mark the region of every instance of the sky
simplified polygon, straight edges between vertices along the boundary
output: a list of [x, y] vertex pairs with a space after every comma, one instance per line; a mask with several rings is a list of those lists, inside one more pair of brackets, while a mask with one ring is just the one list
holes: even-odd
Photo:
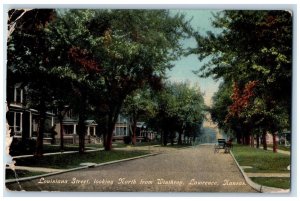
[[[174, 66], [171, 70], [167, 71], [167, 75], [169, 80], [176, 82], [182, 82], [187, 81], [191, 83], [191, 84], [195, 84], [199, 85], [201, 90], [204, 94], [204, 98], [206, 105], [211, 105], [211, 99], [213, 95], [218, 89], [220, 81], [216, 81], [211, 78], [201, 78], [196, 75], [191, 71], [198, 70], [201, 66], [202, 63], [199, 60], [197, 55], [189, 55], [191, 56], [181, 58], [174, 62], [173, 61]], [[191, 25], [193, 28], [202, 34], [204, 34], [208, 31], [212, 31], [216, 32], [217, 30], [211, 26], [212, 12], [216, 12], [217, 10], [175, 10], [172, 12], [178, 12], [186, 14], [186, 19], [191, 19], [192, 17]], [[197, 45], [195, 39], [192, 38], [182, 41], [185, 47], [196, 47]]]

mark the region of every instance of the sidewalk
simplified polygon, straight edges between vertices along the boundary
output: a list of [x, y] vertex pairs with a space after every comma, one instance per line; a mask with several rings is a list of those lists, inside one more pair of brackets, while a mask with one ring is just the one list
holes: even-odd
[[[290, 153], [292, 152], [288, 151], [277, 149], [277, 152], [280, 153], [288, 155], [292, 154]], [[266, 149], [269, 151], [273, 151], [273, 149], [269, 147]], [[260, 147], [260, 149], [263, 149], [263, 147]]]
[[[250, 179], [252, 178], [256, 178], [263, 177], [261, 178], [270, 177], [276, 177], [280, 178], [282, 177], [286, 178], [290, 178], [290, 173], [250, 173], [243, 171], [246, 169], [253, 168], [250, 166], [240, 166], [233, 153], [231, 151], [230, 154], [234, 160], [240, 171], [244, 177], [246, 181], [251, 187], [259, 192], [264, 193], [289, 193], [290, 191], [290, 189], [284, 189], [273, 187], [266, 186], [256, 183], [255, 182]], [[287, 151], [282, 151], [285, 152]]]
[[246, 171], [247, 176], [251, 178], [252, 177], [290, 177], [290, 173], [247, 173]]
[[[15, 168], [14, 166], [15, 170], [26, 170], [36, 172], [45, 172], [47, 173], [58, 172], [66, 170], [67, 169], [57, 169], [51, 168], [37, 167], [21, 166], [15, 166]], [[9, 168], [8, 166], [7, 168]]]
[[[277, 152], [280, 153], [288, 155], [292, 154], [291, 153], [290, 151], [286, 151], [278, 149]], [[273, 150], [270, 148], [268, 148], [268, 150]]]
[[[56, 155], [65, 154], [74, 153], [78, 153], [78, 151], [65, 151], [63, 152], [58, 152], [46, 153], [42, 154], [45, 156], [50, 155]], [[25, 158], [32, 157], [35, 155], [21, 155], [17, 156], [13, 156], [12, 158], [14, 159], [21, 158]], [[85, 152], [93, 152], [101, 150], [104, 150], [104, 148], [97, 148], [99, 149], [85, 150]]]

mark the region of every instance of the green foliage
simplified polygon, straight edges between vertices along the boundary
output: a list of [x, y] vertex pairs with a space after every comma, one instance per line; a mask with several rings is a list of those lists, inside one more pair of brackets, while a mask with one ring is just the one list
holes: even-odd
[[[16, 18], [15, 15], [19, 10], [10, 10], [8, 23], [15, 20], [15, 30], [11, 32], [8, 40], [7, 61], [7, 89], [8, 93], [13, 93], [13, 88], [15, 84], [20, 83], [22, 87], [28, 87], [25, 94], [26, 98], [26, 102], [22, 105], [39, 110], [38, 119], [38, 131], [36, 147], [36, 156], [42, 156], [43, 135], [45, 130], [45, 125], [46, 112], [52, 104], [53, 98], [53, 94], [55, 90], [56, 77], [51, 74], [52, 65], [50, 61], [49, 53], [51, 49], [45, 30], [55, 15], [54, 9], [32, 9], [20, 16], [20, 18]], [[9, 104], [11, 100], [7, 100], [8, 104]], [[9, 94], [8, 94], [8, 97], [13, 97]]]
[[[37, 101], [31, 101], [33, 108], [41, 97], [50, 107], [44, 107], [44, 110], [57, 107], [64, 111], [64, 105], [68, 104], [73, 111], [79, 115], [78, 133], [81, 139], [84, 134], [83, 120], [92, 112], [94, 116], [101, 116], [103, 124], [105, 150], [111, 149], [111, 141], [114, 125], [125, 100], [124, 112], [136, 119], [138, 115], [150, 119], [157, 115], [157, 108], [160, 107], [160, 111], [168, 120], [178, 122], [179, 127], [183, 127], [183, 121], [185, 129], [192, 128], [194, 124], [202, 124], [204, 103], [200, 89], [186, 86], [188, 84], [168, 86], [160, 95], [160, 103], [153, 102], [148, 88], [161, 91], [166, 70], [172, 67], [171, 61], [176, 60], [187, 52], [182, 47], [180, 41], [190, 36], [193, 31], [183, 15], [172, 15], [166, 10], [61, 10], [57, 9], [55, 19], [35, 31], [33, 36], [28, 29], [26, 33], [18, 32], [13, 36], [9, 45], [10, 68], [18, 72], [22, 81], [25, 76], [32, 83], [28, 91], [32, 91], [32, 99], [37, 98]], [[29, 40], [24, 40], [25, 46], [19, 41], [25, 38]], [[42, 93], [36, 94], [38, 88]]]
[[[50, 51], [49, 44], [44, 30], [55, 14], [53, 10], [49, 9], [40, 10], [38, 9], [34, 9], [25, 13], [17, 22], [15, 30], [10, 36], [10, 40], [8, 41], [7, 60], [7, 74], [8, 88], [13, 86], [17, 83], [21, 83], [29, 88], [27, 92], [27, 103], [28, 107], [37, 108], [41, 101], [45, 101], [47, 105], [51, 104], [51, 94], [52, 90], [51, 83], [55, 80], [49, 71], [51, 68], [48, 52]], [[16, 10], [10, 10], [10, 19], [11, 21], [14, 17]]]
[[134, 119], [141, 119], [145, 120], [154, 117], [157, 111], [157, 106], [155, 102], [153, 100], [153, 92], [146, 88], [147, 89], [141, 89], [137, 90], [132, 94], [126, 97], [123, 107], [122, 112], [125, 115]]
[[224, 83], [224, 81], [219, 87], [219, 89], [214, 95], [212, 98], [212, 106], [210, 109], [211, 117], [214, 122], [218, 124], [218, 127], [224, 129], [226, 132], [232, 126], [228, 125], [229, 122], [226, 123], [225, 121], [226, 117], [228, 114], [229, 113], [228, 108], [232, 103], [231, 95], [232, 93], [232, 85], [228, 83]]
[[158, 106], [158, 110], [157, 114], [153, 120], [152, 118], [151, 124], [164, 131], [166, 136], [166, 132], [170, 132], [172, 133], [177, 132], [182, 135], [183, 133], [187, 136], [196, 136], [200, 130], [200, 128], [204, 119], [204, 115], [206, 108], [203, 97], [198, 86], [192, 86], [188, 83], [166, 83], [164, 90], [159, 93], [156, 97], [156, 101]]
[[[76, 105], [82, 105], [82, 102], [92, 105], [95, 112], [105, 117], [100, 120], [104, 122], [104, 137], [107, 151], [111, 146], [111, 140], [114, 124], [120, 111], [124, 101], [128, 95], [148, 84], [155, 89], [161, 89], [161, 80], [164, 76], [166, 69], [171, 68], [170, 61], [174, 60], [183, 55], [184, 51], [179, 43], [181, 39], [188, 37], [191, 29], [185, 20], [183, 15], [179, 15], [171, 16], [168, 11], [164, 10], [58, 10], [58, 16], [55, 22], [46, 30], [51, 40], [52, 56], [57, 59], [57, 65], [54, 66], [52, 72], [63, 79], [68, 79], [72, 84], [71, 88], [75, 97], [79, 97]], [[83, 113], [87, 108], [78, 108], [77, 113]]]
[[[235, 95], [234, 90], [230, 92], [224, 97], [226, 91], [222, 86], [219, 91], [215, 96], [212, 110], [214, 119], [222, 127], [230, 128], [235, 130], [239, 127], [247, 127], [248, 130], [264, 128], [272, 133], [284, 129], [290, 129], [291, 111], [292, 47], [292, 15], [287, 11], [252, 11], [243, 10], [239, 11], [223, 11], [217, 14], [212, 25], [223, 30], [219, 33], [208, 32], [206, 36], [196, 35], [198, 47], [194, 52], [199, 54], [199, 59], [205, 62], [199, 71], [194, 72], [203, 77], [212, 76], [216, 79], [223, 78], [225, 86], [230, 87], [235, 82], [241, 92], [247, 88], [248, 83], [257, 82], [256, 86], [251, 91], [252, 97], [248, 97], [246, 107], [239, 111], [238, 117], [233, 117], [226, 122], [223, 122], [225, 113], [230, 112], [227, 108], [239, 104], [239, 99], [228, 100]], [[203, 60], [206, 58], [211, 58], [208, 60]]]

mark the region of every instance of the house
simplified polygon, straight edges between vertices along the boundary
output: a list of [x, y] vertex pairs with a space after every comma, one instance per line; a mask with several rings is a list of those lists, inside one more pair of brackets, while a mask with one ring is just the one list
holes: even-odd
[[[32, 108], [28, 108], [26, 104], [26, 92], [27, 88], [21, 82], [7, 89], [7, 99], [9, 111], [7, 115], [8, 123], [10, 127], [13, 138], [21, 140], [24, 139], [36, 139], [38, 131], [38, 117], [39, 113], [38, 110]], [[78, 144], [79, 138], [77, 131], [78, 123], [78, 115], [73, 113], [72, 108], [65, 113], [61, 126], [57, 116], [57, 111], [49, 111], [46, 113], [44, 143], [50, 143], [53, 138], [53, 130], [54, 128], [56, 142], [60, 141], [62, 128], [64, 141], [66, 143]], [[123, 140], [125, 136], [130, 136], [130, 123], [127, 117], [119, 114], [113, 133], [113, 140]], [[85, 121], [86, 127], [86, 143], [101, 143], [102, 139], [97, 136], [97, 128], [98, 124], [92, 119], [88, 119]], [[155, 132], [147, 131], [145, 122], [138, 122], [137, 127], [137, 138], [151, 140], [155, 138]]]
[[[66, 143], [77, 144], [79, 141], [78, 130], [77, 132], [78, 126], [78, 115], [73, 113], [72, 109], [66, 112], [62, 121], [62, 126], [64, 142]], [[93, 143], [91, 142], [97, 143], [101, 143], [101, 139], [96, 135], [96, 128], [98, 124], [93, 120], [85, 120], [86, 130], [86, 135], [85, 137], [86, 143]], [[58, 122], [57, 121], [55, 130], [57, 134], [56, 139], [60, 140], [61, 136], [60, 129], [60, 122]]]
[[[7, 92], [7, 101], [9, 110], [7, 114], [7, 118], [10, 130], [11, 130], [11, 134], [14, 138], [18, 139], [37, 138], [38, 120], [38, 111], [34, 109], [26, 107], [26, 102], [24, 97], [26, 88], [21, 84], [23, 83], [19, 83], [8, 89], [11, 92]], [[55, 114], [52, 112], [46, 112], [45, 129], [45, 139], [48, 133], [55, 123]]]
[[[130, 127], [130, 123], [128, 118], [125, 116], [120, 114], [118, 117], [113, 134], [113, 140], [123, 140], [125, 136], [130, 136], [130, 132], [132, 132]], [[154, 132], [150, 130], [147, 129], [147, 126], [145, 122], [137, 122], [136, 129], [136, 135], [137, 141], [141, 141], [145, 139], [149, 140], [153, 140], [155, 138], [156, 132]]]
[[150, 141], [154, 139], [155, 139], [156, 133], [156, 132], [147, 129], [147, 124], [144, 122], [137, 122], [136, 131], [136, 136], [137, 140], [139, 140], [140, 141], [145, 139], [146, 140], [150, 140]]
[[115, 123], [115, 128], [113, 132], [113, 141], [118, 140], [123, 140], [125, 136], [129, 136], [129, 132], [130, 124], [128, 118], [120, 114], [119, 116], [118, 114], [118, 118], [116, 124]]
[[[20, 83], [18, 83], [13, 86], [8, 87], [7, 92], [7, 97], [8, 109], [7, 118], [11, 134], [15, 140], [30, 139], [36, 139], [38, 130], [38, 118], [39, 112], [35, 109], [27, 107], [26, 100], [26, 93], [27, 87]], [[65, 116], [63, 120], [62, 125], [64, 133], [64, 140], [68, 143], [78, 143], [77, 127], [78, 123], [78, 117], [72, 114], [72, 110], [69, 110]], [[60, 124], [54, 111], [48, 112], [46, 113], [45, 128], [44, 139], [44, 143], [50, 143], [52, 137], [52, 129], [55, 128], [55, 132], [58, 134], [54, 137], [58, 140], [60, 139]], [[93, 142], [100, 141], [96, 136], [96, 129], [97, 123], [93, 120], [85, 120], [86, 128], [87, 143]]]

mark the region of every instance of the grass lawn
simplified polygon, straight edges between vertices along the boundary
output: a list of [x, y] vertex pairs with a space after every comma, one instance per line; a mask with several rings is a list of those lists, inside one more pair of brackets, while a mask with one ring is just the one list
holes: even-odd
[[6, 176], [5, 179], [15, 179], [16, 177], [18, 178], [27, 177], [34, 176], [38, 175], [45, 174], [45, 172], [33, 172], [25, 170], [16, 170], [16, 172], [14, 172], [14, 171], [10, 169], [6, 169], [6, 173], [5, 171]]
[[61, 154], [48, 156], [44, 156], [41, 158], [36, 158], [32, 157], [28, 158], [22, 158], [16, 159], [16, 165], [23, 166], [38, 167], [42, 167], [62, 169], [67, 169], [72, 168], [79, 167], [81, 163], [88, 162], [96, 163], [100, 163], [117, 160], [122, 159], [129, 158], [146, 154], [149, 152], [141, 151], [136, 151], [116, 150], [110, 151], [102, 151], [90, 152], [82, 154], [77, 153], [65, 154]]
[[291, 162], [290, 156], [278, 153], [273, 153], [272, 151], [268, 151], [260, 149], [253, 148], [248, 146], [238, 145], [234, 145], [232, 151], [234, 155], [240, 166], [251, 166], [254, 168], [245, 169], [245, 172], [262, 173], [284, 173], [288, 172], [287, 167]]
[[280, 188], [285, 189], [289, 189], [290, 187], [290, 178], [280, 177], [252, 177], [251, 179], [252, 181], [261, 185], [272, 187]]

